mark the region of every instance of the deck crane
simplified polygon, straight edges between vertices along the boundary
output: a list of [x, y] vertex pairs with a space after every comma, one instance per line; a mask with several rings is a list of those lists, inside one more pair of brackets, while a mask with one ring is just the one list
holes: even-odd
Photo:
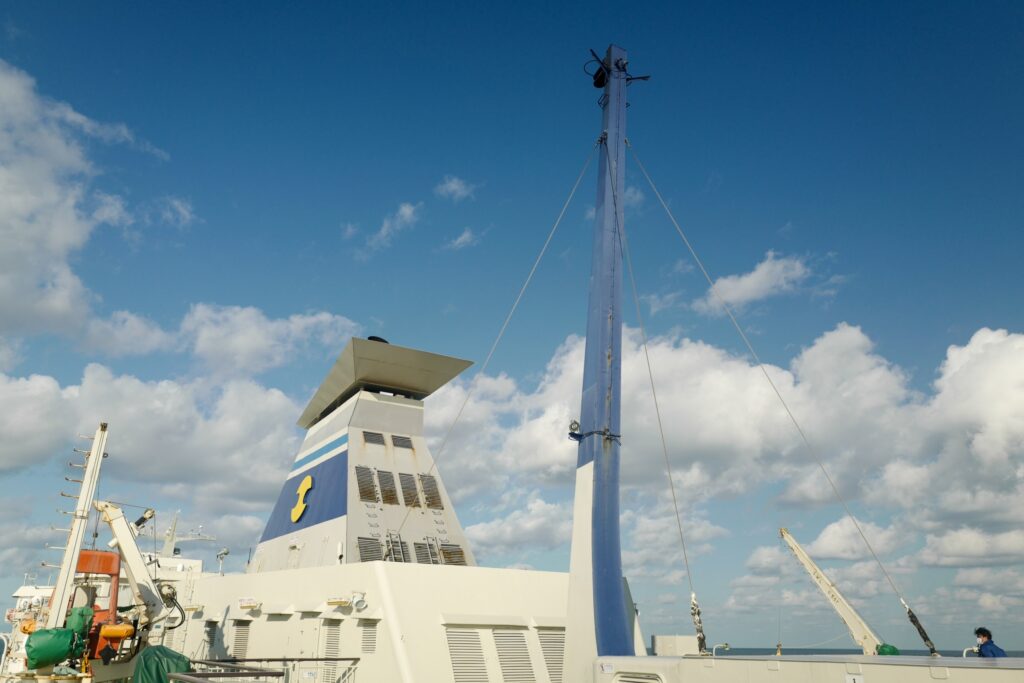
[[779, 534], [846, 625], [852, 638], [865, 655], [886, 654], [898, 654], [898, 650], [893, 646], [883, 643], [866, 622], [849, 603], [841, 593], [838, 588], [824, 573], [789, 532], [786, 528], [781, 528]]
[[[142, 609], [139, 618], [140, 626], [146, 630], [154, 623], [166, 617], [169, 609], [176, 607], [180, 608], [176, 600], [176, 591], [171, 583], [156, 580], [150, 575], [145, 558], [139, 549], [136, 541], [137, 529], [125, 517], [122, 510], [115, 504], [105, 501], [95, 501], [94, 506], [100, 513], [102, 521], [108, 525], [119, 550], [124, 571], [129, 582], [136, 605]], [[149, 519], [151, 514], [143, 516]]]

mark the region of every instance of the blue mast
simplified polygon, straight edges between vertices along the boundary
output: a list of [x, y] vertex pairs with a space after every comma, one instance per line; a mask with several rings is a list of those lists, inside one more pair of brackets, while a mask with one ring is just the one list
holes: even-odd
[[[632, 629], [633, 615], [627, 611], [621, 562], [619, 512], [621, 343], [622, 251], [619, 233], [624, 218], [621, 194], [624, 187], [627, 66], [625, 50], [611, 44], [595, 79], [596, 86], [604, 79], [603, 126], [589, 296], [586, 348], [579, 434], [578, 471], [592, 463], [592, 513], [590, 522], [594, 632], [598, 656], [635, 655]], [[576, 517], [574, 525], [585, 524], [585, 520]]]

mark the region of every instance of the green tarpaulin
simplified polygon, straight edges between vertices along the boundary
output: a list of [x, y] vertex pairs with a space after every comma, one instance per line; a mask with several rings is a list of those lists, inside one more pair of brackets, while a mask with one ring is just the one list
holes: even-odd
[[94, 611], [88, 607], [73, 608], [66, 620], [66, 628], [48, 629], [40, 629], [30, 634], [26, 642], [27, 666], [31, 669], [57, 664], [71, 658], [81, 657], [88, 641], [88, 633], [92, 626]]
[[75, 642], [72, 648], [71, 656], [76, 658], [81, 657], [84, 652], [88, 639], [89, 632], [92, 627], [94, 613], [92, 609], [88, 607], [81, 607], [72, 609], [66, 621], [65, 627], [70, 629], [75, 633], [76, 637]]
[[75, 645], [76, 633], [72, 629], [66, 628], [59, 629], [40, 629], [31, 633], [26, 643], [27, 665], [30, 670], [59, 663], [69, 658]]
[[133, 683], [168, 683], [167, 673], [183, 673], [191, 670], [191, 662], [189, 658], [164, 646], [150, 646], [142, 650], [135, 658], [136, 662], [133, 677]]

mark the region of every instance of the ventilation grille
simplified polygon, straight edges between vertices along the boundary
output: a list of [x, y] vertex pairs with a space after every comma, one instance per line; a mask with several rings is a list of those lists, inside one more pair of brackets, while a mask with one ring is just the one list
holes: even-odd
[[340, 654], [340, 620], [326, 619], [322, 622], [322, 656], [325, 660], [320, 671], [320, 683], [335, 683], [338, 677], [337, 672], [338, 662], [329, 660], [337, 660]]
[[412, 449], [413, 445], [411, 438], [406, 436], [392, 435], [392, 442], [393, 446], [397, 448]]
[[427, 507], [433, 509], [444, 509], [437, 481], [434, 476], [427, 474], [420, 474], [420, 478]]
[[414, 544], [417, 563], [424, 564], [440, 564], [440, 558], [435, 544], [428, 540], [425, 542], [418, 542]]
[[415, 554], [417, 563], [422, 564], [431, 564], [429, 551], [426, 543], [415, 542], [414, 545]]
[[501, 629], [494, 629], [493, 634], [504, 683], [534, 683], [535, 679], [525, 636], [525, 631], [521, 630]]
[[453, 544], [441, 544], [440, 549], [443, 563], [447, 565], [467, 565], [465, 554], [461, 546]]
[[366, 502], [378, 502], [376, 487], [372, 470], [370, 468], [362, 466], [355, 466], [357, 484], [361, 501]]
[[389, 534], [386, 541], [387, 547], [387, 554], [385, 559], [396, 562], [411, 562], [412, 558], [409, 554], [408, 543], [404, 541], [396, 534]]
[[380, 433], [364, 431], [363, 434], [365, 443], [384, 446], [385, 442], [383, 434]]
[[421, 504], [414, 475], [406, 473], [400, 473], [399, 478], [405, 505], [411, 507], [421, 507]]
[[385, 504], [400, 505], [394, 477], [391, 471], [378, 470], [378, 475], [382, 500]]
[[234, 659], [246, 659], [249, 640], [249, 631], [250, 623], [247, 621], [234, 621], [234, 629], [232, 649], [230, 654]]
[[363, 654], [372, 654], [376, 652], [377, 636], [377, 628], [378, 622], [375, 620], [365, 620], [361, 619], [357, 621], [361, 634], [361, 650]]
[[207, 658], [210, 659], [214, 658], [214, 653], [213, 651], [216, 643], [217, 629], [217, 622], [206, 622], [204, 628], [204, 639], [207, 646]]
[[377, 539], [364, 537], [359, 537], [357, 540], [360, 558], [360, 562], [365, 562], [379, 560], [383, 560], [383, 551], [381, 543]]
[[484, 657], [479, 634], [476, 630], [448, 628], [446, 634], [453, 674], [455, 683], [489, 683]]
[[171, 628], [176, 625], [177, 621], [175, 620], [168, 620], [164, 630], [164, 634], [162, 644], [169, 649], [173, 649], [176, 636], [179, 629]]
[[565, 636], [565, 629], [537, 629], [538, 636], [543, 656], [551, 683], [562, 683]]

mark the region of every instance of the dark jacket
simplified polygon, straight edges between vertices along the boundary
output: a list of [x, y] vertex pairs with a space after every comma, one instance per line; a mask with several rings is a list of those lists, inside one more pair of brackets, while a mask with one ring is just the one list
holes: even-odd
[[979, 647], [978, 656], [981, 657], [1005, 657], [1007, 656], [1004, 650], [998, 646], [993, 641], [988, 640]]

